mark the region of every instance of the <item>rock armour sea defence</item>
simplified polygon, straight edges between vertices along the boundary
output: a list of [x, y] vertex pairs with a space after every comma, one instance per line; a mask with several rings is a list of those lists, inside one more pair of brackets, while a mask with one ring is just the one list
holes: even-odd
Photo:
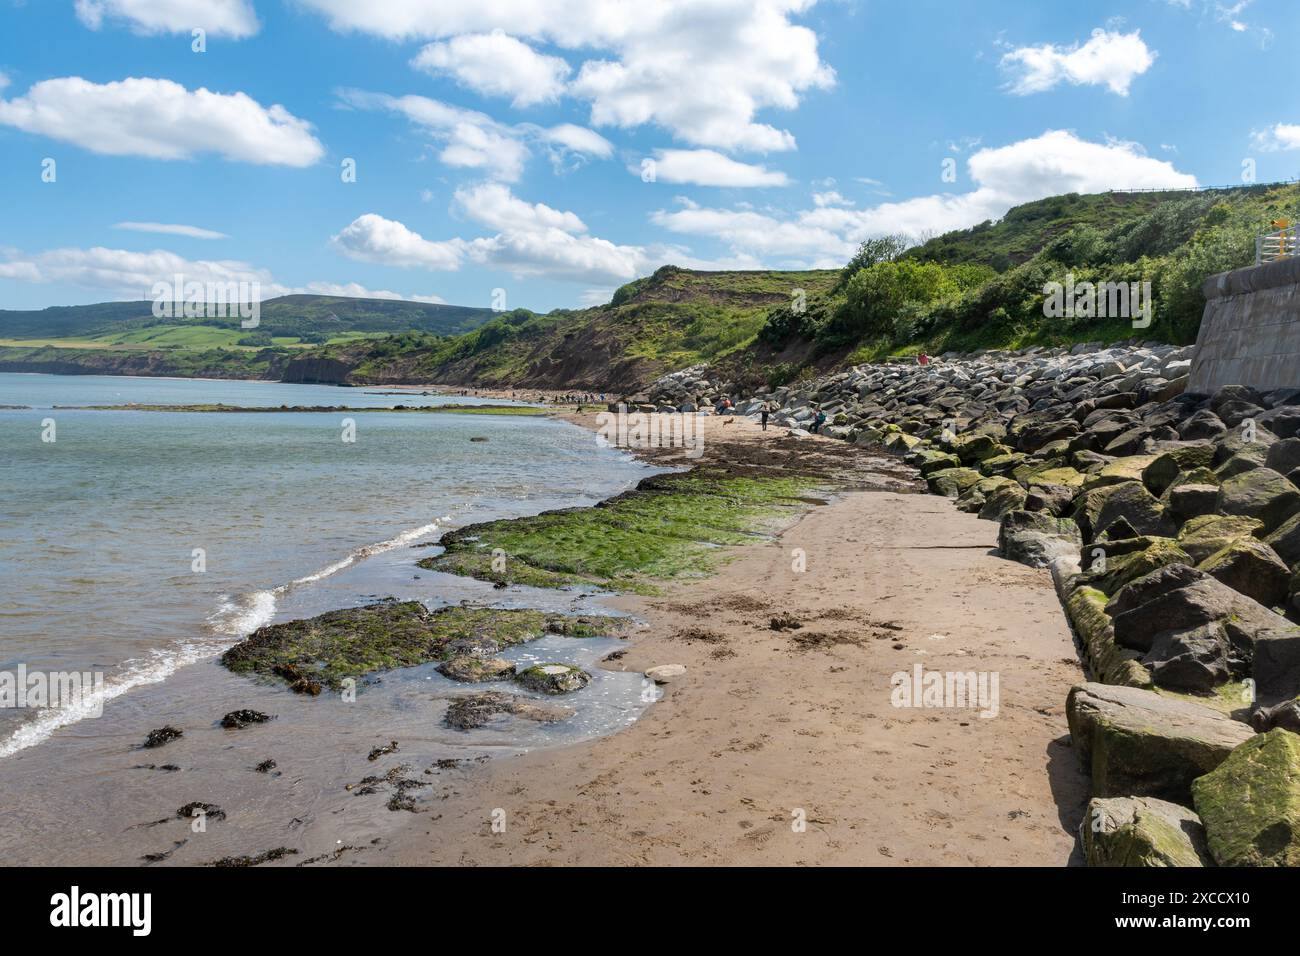
[[824, 412], [823, 436], [892, 452], [916, 468], [932, 492], [999, 525], [998, 550], [1005, 558], [1050, 569], [1093, 682], [1073, 689], [1067, 705], [1074, 747], [1093, 777], [1094, 801], [1080, 830], [1084, 856], [1096, 866], [1249, 865], [1300, 863], [1300, 829], [1296, 825], [1296, 755], [1300, 749], [1300, 522], [1300, 386], [1264, 391], [1229, 384], [1209, 394], [1187, 391], [1193, 348], [1130, 344], [942, 356], [926, 367], [908, 361], [859, 367], [745, 397], [700, 366], [662, 378], [649, 388], [649, 408], [689, 412], [730, 397], [738, 414], [755, 418], [766, 404], [771, 425], [802, 431]]

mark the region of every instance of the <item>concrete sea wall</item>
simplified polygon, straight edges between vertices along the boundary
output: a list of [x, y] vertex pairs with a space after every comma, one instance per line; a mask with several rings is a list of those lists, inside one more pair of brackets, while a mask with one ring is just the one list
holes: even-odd
[[1189, 392], [1212, 393], [1227, 385], [1246, 385], [1263, 391], [1300, 386], [1300, 258], [1289, 258], [1213, 276], [1207, 280], [1203, 289], [1207, 300], [1190, 375]]

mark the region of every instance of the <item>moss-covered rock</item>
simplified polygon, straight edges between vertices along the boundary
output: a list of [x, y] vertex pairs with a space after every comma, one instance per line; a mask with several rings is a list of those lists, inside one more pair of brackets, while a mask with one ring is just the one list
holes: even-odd
[[1187, 805], [1191, 799], [1191, 782], [1219, 766], [1235, 748], [1253, 735], [1249, 727], [1205, 706], [1138, 688], [1089, 683], [1072, 687], [1067, 699], [1067, 717], [1074, 745], [1085, 765], [1091, 767], [1093, 796], [1153, 796]]
[[559, 663], [544, 663], [531, 666], [517, 673], [516, 680], [527, 689], [537, 692], [554, 695], [574, 692], [586, 686], [591, 681], [591, 675], [576, 666]]
[[438, 671], [450, 679], [465, 683], [477, 683], [512, 678], [515, 673], [515, 666], [507, 661], [499, 658], [483, 657], [471, 653], [455, 657], [438, 665]]
[[709, 572], [722, 561], [721, 547], [752, 542], [755, 533], [769, 528], [806, 505], [807, 493], [820, 487], [814, 478], [788, 475], [737, 475], [726, 469], [700, 466], [689, 472], [658, 475], [642, 480], [634, 490], [601, 502], [597, 507], [561, 509], [532, 516], [474, 524], [450, 531], [439, 540], [446, 552], [422, 563], [424, 567], [469, 575], [498, 583], [561, 587], [578, 583], [630, 591], [653, 592], [656, 580]]
[[1241, 744], [1216, 768], [1191, 784], [1195, 808], [1206, 828], [1208, 846], [1215, 862], [1222, 866], [1300, 866], [1300, 736], [1278, 727]]
[[1250, 517], [1212, 514], [1190, 518], [1180, 529], [1176, 540], [1197, 564], [1236, 541], [1255, 537], [1263, 528], [1262, 522]]
[[1086, 663], [1093, 677], [1102, 683], [1139, 687], [1151, 687], [1152, 681], [1150, 673], [1138, 660], [1139, 653], [1117, 646], [1110, 619], [1105, 610], [1107, 599], [1105, 594], [1094, 588], [1084, 586], [1073, 590], [1066, 602], [1067, 612], [1083, 647]]
[[1141, 477], [1148, 488], [1157, 496], [1162, 495], [1182, 474], [1198, 468], [1208, 468], [1212, 465], [1215, 448], [1213, 444], [1208, 442], [1197, 442], [1170, 449], [1156, 456], [1152, 460], [1143, 470]]
[[1118, 458], [1104, 465], [1098, 470], [1088, 475], [1081, 486], [1085, 490], [1126, 482], [1141, 481], [1145, 469], [1156, 459], [1151, 454]]
[[361, 681], [373, 673], [465, 656], [490, 657], [502, 649], [527, 642], [548, 633], [564, 633], [577, 637], [619, 633], [626, 624], [625, 619], [599, 616], [572, 617], [539, 611], [452, 606], [431, 611], [418, 601], [398, 602], [390, 600], [362, 607], [333, 611], [313, 618], [262, 627], [223, 654], [222, 663], [232, 671], [280, 679], [299, 692], [318, 693], [321, 688], [339, 689], [347, 677]]
[[1139, 534], [1171, 537], [1177, 532], [1177, 526], [1165, 513], [1159, 501], [1138, 480], [1118, 484], [1102, 503], [1092, 524], [1092, 536], [1096, 537], [1105, 532], [1112, 523], [1122, 519]]
[[918, 450], [912, 454], [918, 456], [916, 464], [921, 475], [925, 477], [937, 471], [961, 466], [961, 462], [956, 455], [932, 449]]
[[1252, 537], [1244, 537], [1232, 541], [1197, 565], [1199, 569], [1267, 607], [1281, 606], [1286, 600], [1291, 576], [1289, 568], [1267, 544]]
[[1008, 479], [999, 479], [1003, 482], [987, 494], [978, 514], [980, 518], [988, 520], [998, 520], [1008, 512], [1023, 509], [1029, 493], [1017, 483]]
[[948, 450], [959, 457], [963, 464], [972, 465], [994, 457], [1010, 453], [1011, 449], [999, 443], [996, 437], [985, 434], [956, 435], [947, 445]]
[[1028, 457], [1022, 453], [1015, 452], [1004, 454], [983, 460], [978, 466], [981, 473], [987, 475], [1006, 475], [1022, 464]]
[[930, 492], [952, 498], [956, 498], [967, 488], [979, 482], [983, 477], [978, 471], [970, 468], [961, 467], [944, 469], [928, 475], [927, 482]]
[[1083, 577], [1081, 583], [1094, 587], [1109, 595], [1114, 595], [1125, 585], [1146, 575], [1159, 568], [1174, 564], [1192, 565], [1191, 559], [1172, 539], [1166, 538], [1140, 539], [1151, 542], [1146, 548], [1106, 558], [1104, 562], [1095, 562], [1088, 565], [1090, 569]]
[[1228, 478], [1221, 484], [1217, 509], [1221, 513], [1256, 518], [1263, 523], [1265, 533], [1269, 533], [1281, 526], [1288, 518], [1300, 511], [1300, 490], [1284, 476], [1270, 469], [1261, 467]]
[[1186, 808], [1170, 802], [1149, 797], [1092, 798], [1079, 829], [1081, 843], [1087, 865], [1098, 867], [1195, 867], [1212, 865], [1206, 848], [1204, 828], [1196, 814]]

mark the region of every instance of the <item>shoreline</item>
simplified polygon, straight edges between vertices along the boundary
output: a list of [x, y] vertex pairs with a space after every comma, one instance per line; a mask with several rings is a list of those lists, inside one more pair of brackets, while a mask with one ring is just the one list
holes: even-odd
[[[632, 673], [667, 664], [684, 664], [686, 672], [658, 689], [664, 696], [631, 726], [593, 741], [520, 755], [473, 769], [428, 817], [414, 819], [368, 862], [405, 865], [921, 864], [925, 863], [1065, 865], [1075, 853], [1075, 829], [1089, 793], [1069, 742], [1063, 703], [1067, 689], [1083, 679], [1073, 637], [1048, 574], [992, 557], [996, 526], [957, 511], [945, 500], [909, 491], [900, 462], [828, 439], [808, 438], [799, 447], [809, 457], [831, 452], [859, 456], [883, 479], [875, 490], [849, 489], [787, 524], [774, 538], [730, 550], [727, 566], [705, 579], [666, 581], [655, 596], [621, 593], [603, 600], [647, 623], [630, 644], [600, 666]], [[981, 718], [973, 709], [892, 708], [891, 681], [916, 668], [999, 673], [1003, 695], [996, 719]], [[712, 432], [727, 426], [725, 448], [778, 440], [784, 429], [762, 433], [754, 422], [706, 418]], [[556, 416], [592, 430], [596, 415], [563, 410]], [[797, 546], [806, 552], [806, 572], [794, 573], [789, 553]], [[506, 832], [492, 832], [493, 809], [505, 811]], [[637, 456], [670, 467], [674, 456], [659, 452]]]

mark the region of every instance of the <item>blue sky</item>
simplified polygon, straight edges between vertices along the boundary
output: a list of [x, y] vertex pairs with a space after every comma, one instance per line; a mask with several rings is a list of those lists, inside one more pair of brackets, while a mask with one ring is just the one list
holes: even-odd
[[[264, 296], [293, 291], [351, 292], [487, 306], [502, 288], [508, 305], [544, 310], [604, 301], [614, 287], [667, 262], [704, 268], [837, 266], [868, 235], [902, 231], [918, 238], [998, 217], [1016, 203], [1058, 192], [1240, 182], [1248, 160], [1259, 182], [1300, 175], [1300, 108], [1294, 102], [1293, 50], [1300, 10], [1293, 0], [1139, 0], [1051, 4], [1036, 0], [666, 0], [660, 4], [621, 0], [0, 0], [0, 309], [148, 297], [148, 287], [181, 271], [188, 279], [257, 280]], [[205, 51], [192, 50], [195, 27], [205, 30]], [[346, 161], [355, 160], [356, 181], [343, 181]]]

